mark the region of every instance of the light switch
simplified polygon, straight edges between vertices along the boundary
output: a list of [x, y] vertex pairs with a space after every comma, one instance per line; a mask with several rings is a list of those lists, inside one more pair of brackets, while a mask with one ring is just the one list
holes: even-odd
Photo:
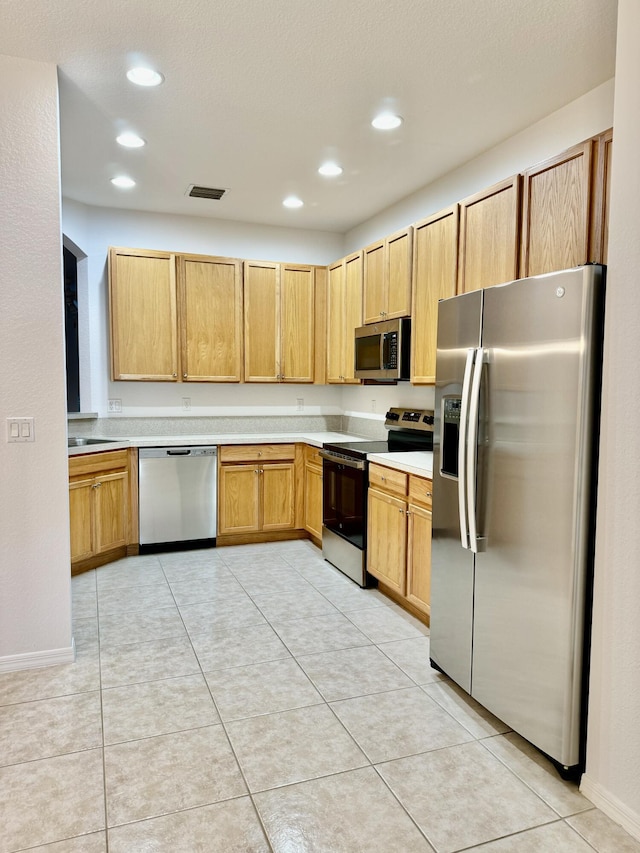
[[34, 417], [18, 417], [16, 418], [7, 418], [7, 442], [31, 442], [35, 441], [34, 426]]

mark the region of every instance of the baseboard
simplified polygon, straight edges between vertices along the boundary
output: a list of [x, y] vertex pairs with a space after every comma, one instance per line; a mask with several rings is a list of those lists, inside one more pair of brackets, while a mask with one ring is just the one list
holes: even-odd
[[75, 642], [72, 638], [72, 642], [70, 647], [39, 652], [33, 652], [7, 656], [0, 658], [0, 673], [16, 671], [34, 668], [38, 668], [70, 663], [75, 662]]
[[581, 777], [580, 792], [604, 813], [616, 823], [620, 825], [631, 835], [640, 842], [640, 815], [632, 810], [598, 783], [593, 781], [586, 773]]

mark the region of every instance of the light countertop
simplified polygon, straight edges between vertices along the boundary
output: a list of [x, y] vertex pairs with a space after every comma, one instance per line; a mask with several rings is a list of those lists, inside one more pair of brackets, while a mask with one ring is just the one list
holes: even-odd
[[406, 452], [395, 452], [368, 454], [367, 457], [369, 461], [408, 473], [431, 478], [433, 474], [433, 452], [427, 451], [410, 451]]
[[312, 433], [243, 434], [229, 434], [165, 436], [136, 436], [121, 438], [113, 436], [105, 439], [104, 443], [94, 444], [68, 448], [68, 456], [108, 451], [124, 448], [193, 446], [214, 445], [252, 444], [269, 443], [273, 444], [304, 443], [320, 448], [324, 443], [340, 441], [364, 441], [371, 440], [364, 437], [334, 432], [316, 432]]
[[[68, 448], [68, 455], [72, 456], [128, 448], [218, 445], [251, 444], [269, 443], [274, 444], [303, 443], [322, 448], [324, 443], [333, 443], [343, 441], [370, 441], [365, 437], [333, 432], [246, 434], [228, 434], [165, 436], [134, 436], [126, 438], [114, 437], [104, 438], [106, 442]], [[367, 454], [368, 460], [399, 470], [425, 477], [431, 477], [433, 469], [433, 453], [424, 451], [411, 451]]]

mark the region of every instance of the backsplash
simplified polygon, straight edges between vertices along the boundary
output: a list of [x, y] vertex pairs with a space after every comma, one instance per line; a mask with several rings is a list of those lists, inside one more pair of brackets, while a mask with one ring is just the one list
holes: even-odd
[[[68, 436], [99, 436], [104, 437], [202, 435], [253, 434], [257, 436], [271, 433], [348, 432], [370, 437], [370, 425], [379, 423], [356, 418], [347, 418], [340, 415], [322, 415], [318, 416], [235, 416], [181, 417], [136, 417], [98, 418], [91, 420], [69, 420], [68, 425]], [[349, 421], [352, 425], [346, 430], [345, 421]]]

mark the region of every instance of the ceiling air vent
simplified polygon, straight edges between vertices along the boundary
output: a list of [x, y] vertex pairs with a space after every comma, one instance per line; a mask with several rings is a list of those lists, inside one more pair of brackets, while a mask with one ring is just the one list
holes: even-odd
[[215, 200], [220, 200], [226, 191], [225, 189], [213, 188], [195, 185], [191, 185], [188, 190], [188, 196], [191, 197]]

